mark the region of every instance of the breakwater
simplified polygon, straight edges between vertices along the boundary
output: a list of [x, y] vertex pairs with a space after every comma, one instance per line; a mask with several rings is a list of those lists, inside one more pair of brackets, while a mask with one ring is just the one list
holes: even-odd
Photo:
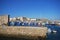
[[26, 27], [22, 26], [16, 26], [18, 27], [14, 26], [10, 26], [2, 27], [1, 25], [0, 30], [0, 35], [8, 37], [12, 37], [21, 38], [28, 38], [26, 39], [33, 38], [31, 39], [37, 38], [35, 39], [39, 38], [43, 38], [46, 37], [47, 29], [47, 27], [30, 27], [24, 26]]

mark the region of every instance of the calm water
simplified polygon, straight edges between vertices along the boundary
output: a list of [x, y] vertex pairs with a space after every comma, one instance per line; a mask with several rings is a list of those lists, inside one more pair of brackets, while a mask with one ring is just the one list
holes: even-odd
[[52, 25], [45, 25], [52, 30], [56, 30], [57, 32], [58, 33], [53, 33], [47, 34], [47, 39], [45, 40], [60, 40], [60, 26]]

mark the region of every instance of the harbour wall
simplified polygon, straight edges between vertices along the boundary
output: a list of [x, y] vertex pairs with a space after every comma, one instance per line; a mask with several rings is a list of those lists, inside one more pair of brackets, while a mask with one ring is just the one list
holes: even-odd
[[0, 26], [0, 35], [2, 35], [10, 37], [10, 36], [17, 37], [28, 37], [26, 38], [31, 37], [46, 37], [47, 29], [46, 27], [34, 27], [22, 26], [16, 26], [18, 27], [14, 26], [8, 26], [4, 27]]

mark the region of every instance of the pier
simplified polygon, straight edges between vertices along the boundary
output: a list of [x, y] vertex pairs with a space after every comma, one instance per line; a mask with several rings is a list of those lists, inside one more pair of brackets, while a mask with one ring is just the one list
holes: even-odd
[[14, 26], [6, 26], [4, 29], [1, 25], [0, 30], [0, 35], [2, 36], [9, 37], [22, 38], [31, 39], [35, 39], [46, 38], [47, 28], [45, 27], [30, 27], [24, 26], [26, 27], [22, 26], [16, 26], [18, 27]]

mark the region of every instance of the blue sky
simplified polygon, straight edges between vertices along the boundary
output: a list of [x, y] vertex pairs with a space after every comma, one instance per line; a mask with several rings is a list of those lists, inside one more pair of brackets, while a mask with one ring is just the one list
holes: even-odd
[[22, 16], [32, 18], [41, 18], [54, 19], [55, 20], [56, 19], [60, 19], [60, 0], [0, 0], [0, 15], [4, 14], [8, 14], [12, 17], [17, 17]]

